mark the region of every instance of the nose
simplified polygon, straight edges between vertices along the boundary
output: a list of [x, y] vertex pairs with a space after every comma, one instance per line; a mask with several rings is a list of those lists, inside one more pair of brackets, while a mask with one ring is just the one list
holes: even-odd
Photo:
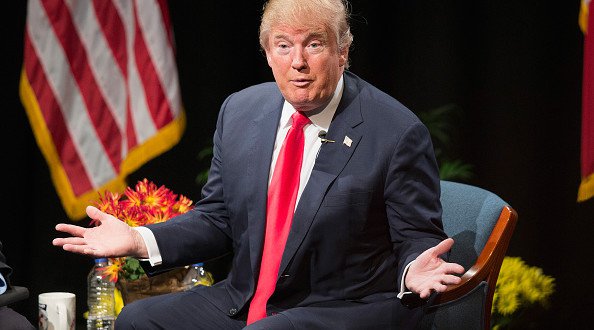
[[300, 71], [306, 68], [307, 68], [307, 61], [305, 55], [305, 53], [303, 49], [299, 47], [294, 47], [293, 52], [292, 61], [291, 65], [293, 69]]

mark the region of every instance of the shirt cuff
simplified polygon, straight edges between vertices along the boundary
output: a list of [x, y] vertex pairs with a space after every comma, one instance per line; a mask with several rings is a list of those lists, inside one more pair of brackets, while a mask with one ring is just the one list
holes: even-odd
[[402, 299], [405, 295], [410, 294], [412, 294], [412, 292], [407, 290], [406, 286], [405, 285], [405, 279], [409, 268], [414, 261], [414, 260], [407, 264], [403, 272], [400, 288], [400, 291], [397, 296], [398, 299]]
[[139, 259], [145, 261], [149, 261], [151, 266], [159, 266], [162, 262], [162, 258], [154, 235], [151, 230], [145, 227], [139, 226], [141, 227], [133, 227], [132, 229], [136, 230], [141, 236], [147, 248], [149, 259]]

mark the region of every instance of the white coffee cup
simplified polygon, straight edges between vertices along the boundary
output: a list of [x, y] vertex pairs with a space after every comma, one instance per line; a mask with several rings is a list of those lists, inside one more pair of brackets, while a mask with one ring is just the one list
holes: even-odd
[[66, 292], [47, 292], [38, 295], [39, 315], [39, 330], [75, 330], [75, 317], [76, 309], [75, 294]]

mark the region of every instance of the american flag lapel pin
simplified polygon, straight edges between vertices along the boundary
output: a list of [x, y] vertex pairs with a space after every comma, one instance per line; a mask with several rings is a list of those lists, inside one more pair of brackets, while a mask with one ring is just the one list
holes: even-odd
[[348, 147], [351, 147], [352, 142], [351, 138], [350, 138], [347, 136], [345, 136], [343, 143], [345, 145]]

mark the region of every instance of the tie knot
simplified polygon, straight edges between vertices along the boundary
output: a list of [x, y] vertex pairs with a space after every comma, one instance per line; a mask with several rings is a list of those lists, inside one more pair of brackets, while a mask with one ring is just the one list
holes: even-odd
[[303, 112], [296, 111], [292, 116], [292, 127], [295, 129], [299, 130], [303, 129], [303, 127], [311, 122], [309, 118], [302, 113]]

